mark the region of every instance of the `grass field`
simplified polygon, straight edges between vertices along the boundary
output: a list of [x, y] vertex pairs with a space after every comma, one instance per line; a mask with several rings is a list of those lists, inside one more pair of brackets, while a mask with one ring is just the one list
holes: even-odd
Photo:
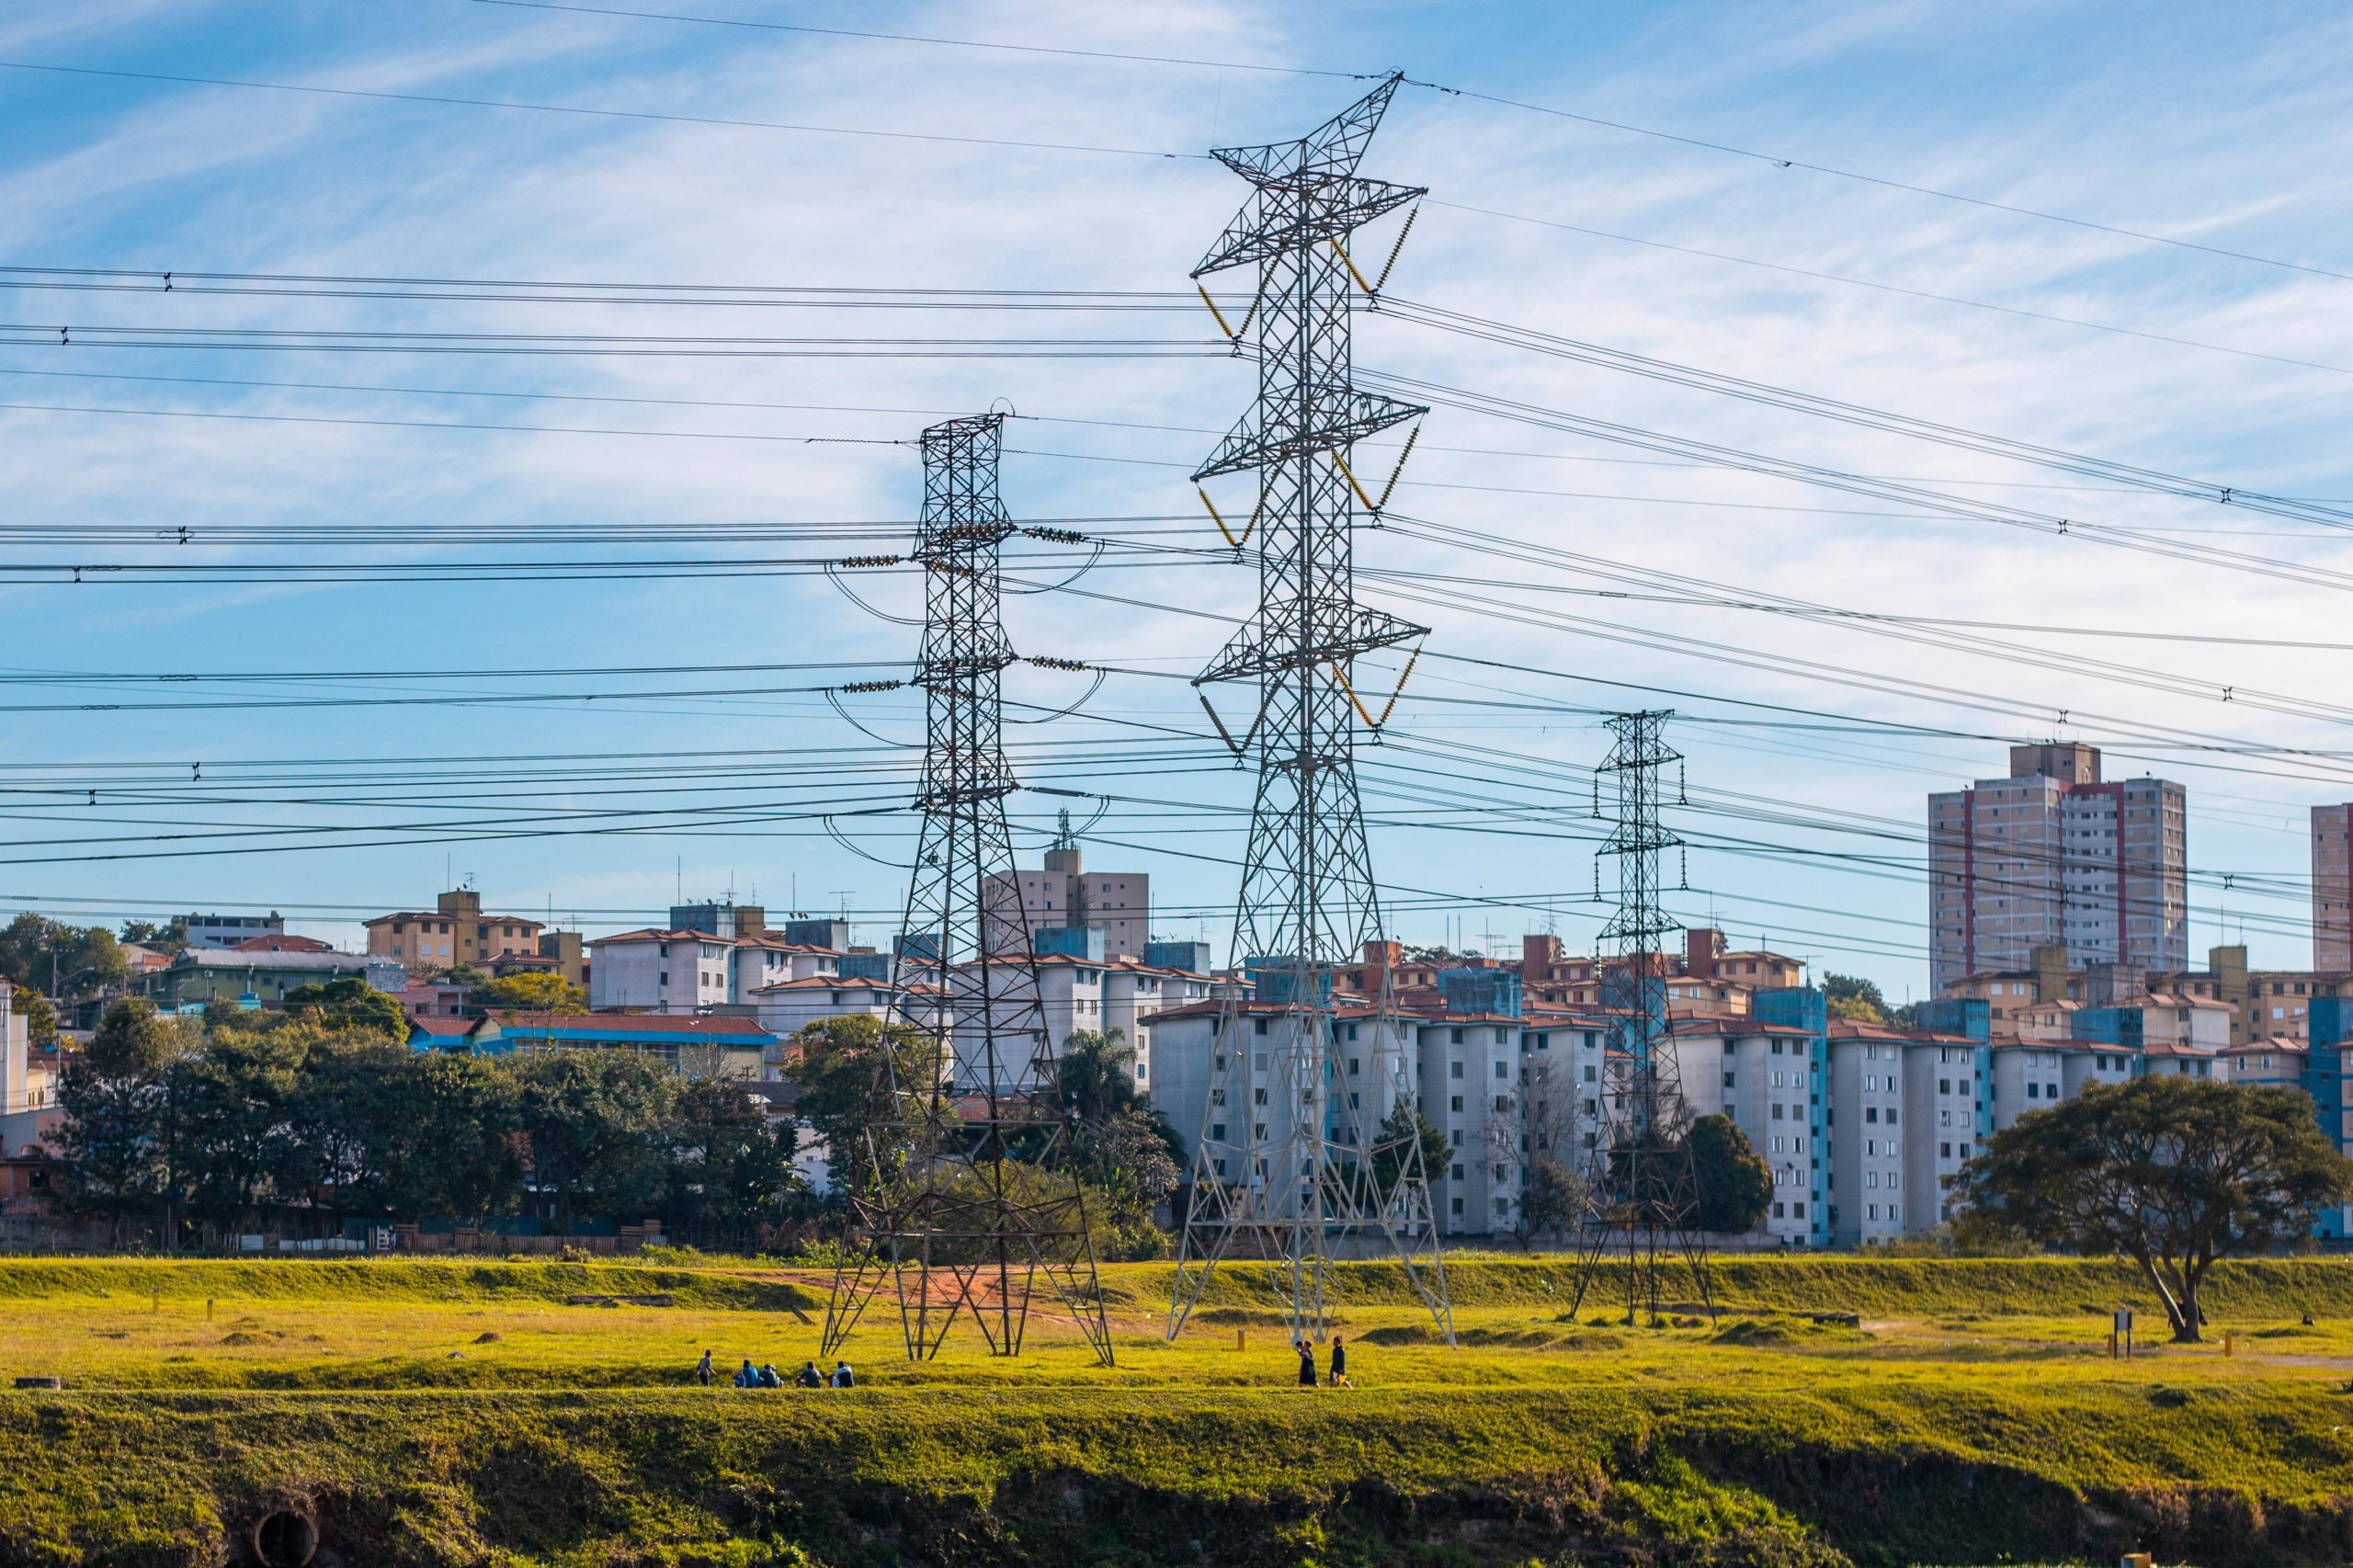
[[[2125, 1269], [2071, 1261], [1760, 1258], [1720, 1265], [1721, 1318], [1629, 1329], [1594, 1300], [1569, 1320], [1561, 1259], [1456, 1259], [1457, 1348], [1447, 1348], [1388, 1269], [1351, 1267], [1338, 1287], [1356, 1389], [1302, 1391], [1261, 1277], [1234, 1267], [1177, 1344], [1159, 1334], [1169, 1274], [1152, 1265], [1109, 1270], [1119, 1366], [1098, 1369], [1066, 1324], [1046, 1318], [1020, 1361], [989, 1358], [961, 1332], [936, 1361], [910, 1367], [880, 1306], [848, 1347], [865, 1385], [854, 1391], [745, 1392], [692, 1385], [699, 1353], [794, 1366], [816, 1354], [824, 1277], [732, 1266], [363, 1261], [184, 1263], [0, 1260], [0, 1372], [62, 1377], [66, 1390], [0, 1394], [0, 1452], [38, 1460], [0, 1466], [0, 1562], [217, 1563], [253, 1519], [290, 1507], [317, 1519], [327, 1555], [343, 1563], [1188, 1562], [1748, 1562], [2103, 1561], [2139, 1547], [2171, 1562], [2322, 1563], [2353, 1559], [2353, 1261], [2279, 1260], [2225, 1268], [2210, 1305], [2211, 1346], [2168, 1347], [2143, 1287]], [[2130, 1363], [2107, 1356], [2109, 1312], [2135, 1304], [2151, 1343]], [[671, 1306], [568, 1305], [568, 1296], [660, 1294]], [[1807, 1311], [1859, 1312], [1860, 1329], [1812, 1323]]]

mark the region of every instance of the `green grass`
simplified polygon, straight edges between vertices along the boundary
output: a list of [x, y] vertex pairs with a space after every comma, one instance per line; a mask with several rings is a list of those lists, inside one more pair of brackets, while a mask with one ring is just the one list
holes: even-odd
[[[1180, 1342], [1161, 1338], [1165, 1267], [1109, 1270], [1120, 1365], [1098, 1369], [1063, 1324], [1040, 1322], [1021, 1361], [990, 1358], [961, 1334], [937, 1361], [910, 1367], [880, 1303], [849, 1347], [867, 1384], [852, 1393], [700, 1390], [688, 1373], [701, 1348], [791, 1366], [815, 1353], [823, 1277], [753, 1267], [320, 1260], [0, 1263], [0, 1370], [61, 1375], [66, 1391], [1, 1394], [0, 1563], [215, 1564], [233, 1533], [274, 1506], [311, 1509], [346, 1564], [1142, 1563], [1221, 1562], [1480, 1565], [1563, 1562], [1795, 1563], [2108, 1560], [2131, 1548], [2216, 1565], [2342, 1562], [2353, 1550], [2353, 1262], [2284, 1259], [2233, 1268], [2208, 1311], [2237, 1346], [2162, 1347], [2131, 1363], [2106, 1357], [2106, 1311], [2134, 1294], [2129, 1273], [2069, 1260], [1731, 1259], [1717, 1275], [1736, 1312], [1693, 1327], [1594, 1326], [1602, 1301], [1566, 1315], [1564, 1259], [1451, 1259], [1460, 1347], [1448, 1349], [1387, 1268], [1350, 1267], [1338, 1283], [1357, 1389], [1301, 1392], [1261, 1278], [1233, 1267]], [[567, 1295], [671, 1294], [672, 1308], [566, 1306]], [[1860, 1330], [1813, 1323], [1806, 1312], [1859, 1311]]]

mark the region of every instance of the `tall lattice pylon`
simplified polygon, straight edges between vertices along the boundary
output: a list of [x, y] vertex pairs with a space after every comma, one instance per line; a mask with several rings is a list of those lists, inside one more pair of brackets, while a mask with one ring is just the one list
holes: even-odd
[[1216, 150], [1212, 155], [1252, 184], [1253, 194], [1192, 276], [1253, 267], [1257, 294], [1242, 324], [1260, 369], [1256, 401], [1194, 474], [1195, 483], [1254, 471], [1261, 608], [1194, 682], [1255, 684], [1258, 712], [1237, 746], [1257, 766], [1257, 788], [1230, 960], [1252, 973], [1252, 998], [1229, 986], [1213, 1043], [1209, 1097], [1192, 1161], [1168, 1333], [1176, 1336], [1222, 1259], [1249, 1256], [1270, 1262], [1294, 1337], [1322, 1340], [1330, 1261], [1375, 1244], [1396, 1258], [1451, 1342], [1442, 1258], [1414, 1117], [1387, 1111], [1417, 1101], [1405, 1040], [1384, 986], [1378, 1006], [1352, 1023], [1354, 1077], [1343, 1071], [1333, 1003], [1334, 971], [1381, 930], [1354, 763], [1357, 659], [1426, 634], [1425, 630], [1355, 603], [1351, 543], [1359, 491], [1348, 460], [1355, 442], [1427, 412], [1352, 385], [1351, 280], [1361, 283], [1343, 243], [1358, 227], [1425, 194], [1354, 172], [1401, 78], [1394, 76], [1299, 142]]
[[1618, 714], [1608, 722], [1616, 742], [1601, 771], [1614, 782], [1617, 824], [1600, 852], [1617, 858], [1620, 878], [1618, 910], [1599, 936], [1607, 979], [1602, 998], [1612, 1013], [1605, 1057], [1599, 1122], [1584, 1174], [1586, 1207], [1571, 1314], [1608, 1271], [1622, 1271], [1628, 1323], [1660, 1315], [1670, 1275], [1684, 1269], [1698, 1304], [1713, 1314], [1712, 1292], [1694, 1164], [1687, 1142], [1689, 1121], [1667, 1009], [1665, 938], [1681, 928], [1663, 909], [1662, 857], [1684, 844], [1661, 820], [1664, 768], [1683, 759], [1663, 738], [1669, 711]]
[[[1002, 747], [1001, 672], [1016, 660], [1002, 624], [999, 547], [1016, 530], [998, 497], [1002, 415], [949, 420], [922, 432], [925, 493], [916, 560], [926, 573], [926, 633], [915, 681], [926, 692], [927, 720], [919, 843], [893, 973], [896, 1006], [849, 1205], [850, 1225], [824, 1328], [823, 1353], [833, 1355], [886, 1282], [893, 1292], [910, 1359], [933, 1357], [958, 1319], [969, 1312], [994, 1354], [1020, 1353], [1036, 1284], [1041, 1276], [1105, 1366], [1114, 1358], [1079, 1180], [1062, 1155], [1070, 1136], [1021, 901], [992, 890], [1015, 869], [1003, 801], [1017, 786]], [[1018, 925], [992, 944], [989, 926]]]

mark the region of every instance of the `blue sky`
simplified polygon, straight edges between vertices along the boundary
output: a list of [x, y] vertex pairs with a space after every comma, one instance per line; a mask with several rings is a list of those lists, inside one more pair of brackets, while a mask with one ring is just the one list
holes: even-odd
[[[704, 284], [1176, 291], [1243, 193], [1201, 149], [1299, 134], [1363, 85], [1239, 63], [1408, 76], [1787, 158], [1792, 166], [1417, 86], [1401, 92], [1365, 172], [1432, 188], [1390, 289], [1395, 297], [1843, 401], [2275, 494], [2353, 498], [2345, 423], [2353, 281], [2008, 213], [1809, 169], [1813, 164], [2347, 272], [2347, 17], [2325, 6], [861, 6], [719, 0], [642, 10], [1237, 63], [1156, 64], [478, 4], [16, 0], [0, 18], [0, 256], [14, 267]], [[60, 347], [42, 329], [127, 327], [667, 335], [1204, 338], [1206, 314], [869, 311], [65, 291], [0, 288], [0, 526], [17, 523], [0, 601], [16, 633], [0, 756], [19, 790], [0, 854], [0, 904], [108, 919], [172, 908], [279, 906], [324, 937], [469, 875], [496, 904], [615, 929], [688, 892], [854, 911], [875, 939], [902, 896], [904, 766], [805, 689], [911, 653], [915, 634], [850, 604], [822, 575], [654, 575], [661, 562], [823, 556], [809, 544], [688, 534], [915, 515], [923, 423], [994, 405], [1016, 410], [1003, 487], [1017, 517], [1111, 517], [1190, 549], [1207, 531], [1185, 473], [1248, 399], [1251, 372], [1229, 358], [623, 358]], [[1391, 320], [1359, 325], [1360, 365], [1756, 452], [1911, 481], [2278, 564], [2260, 573], [1947, 517], [1439, 407], [1392, 506], [1420, 524], [1363, 535], [1365, 567], [1481, 580], [1432, 605], [1392, 574], [1363, 594], [1432, 626], [1429, 649], [1584, 679], [1425, 660], [1365, 767], [1376, 864], [1408, 940], [1593, 934], [1591, 827], [1577, 799], [1607, 746], [1595, 709], [1676, 706], [1695, 846], [1677, 913], [1917, 994], [1924, 983], [1923, 795], [2001, 770], [2003, 740], [2059, 733], [2111, 745], [2110, 770], [2177, 777], [2190, 790], [2194, 952], [2243, 923], [2258, 962], [2303, 962], [2304, 808], [2353, 794], [2343, 764], [2183, 745], [2341, 749], [2343, 651], [2004, 631], [2001, 660], [1740, 605], [1766, 594], [1903, 617], [2276, 641], [2346, 641], [2343, 591], [2308, 574], [2353, 567], [2337, 530], [2094, 482]], [[1127, 676], [1019, 740], [1030, 782], [1120, 797], [1093, 831], [1090, 863], [1150, 870], [1167, 936], [1224, 936], [1247, 779], [1206, 759], [1201, 713], [1182, 682]], [[1189, 676], [1251, 604], [1245, 567], [1128, 551], [1007, 611], [1020, 651]], [[266, 563], [649, 562], [604, 580], [286, 584]], [[157, 74], [1135, 151], [1063, 151], [192, 85]], [[681, 832], [501, 837], [661, 803], [723, 817]], [[1988, 738], [1756, 727], [1764, 703]], [[1703, 578], [1734, 604], [1597, 599], [1631, 573]], [[1084, 680], [1029, 671], [1010, 688], [1032, 717], [1080, 698]], [[456, 678], [448, 672], [727, 665], [760, 672]], [[883, 741], [920, 739], [899, 695], [855, 700]], [[1031, 850], [1067, 795], [1015, 799]], [[1428, 536], [1465, 528], [1513, 541], [1508, 560]], [[378, 705], [131, 709], [329, 698]], [[904, 614], [911, 585], [877, 576], [868, 597]], [[468, 690], [530, 701], [384, 705]], [[1860, 689], [1830, 669], [1947, 687]], [[1481, 799], [1439, 808], [1424, 768]], [[49, 571], [163, 563], [207, 574]], [[642, 793], [683, 767], [694, 793]], [[232, 674], [240, 683], [93, 678]]]

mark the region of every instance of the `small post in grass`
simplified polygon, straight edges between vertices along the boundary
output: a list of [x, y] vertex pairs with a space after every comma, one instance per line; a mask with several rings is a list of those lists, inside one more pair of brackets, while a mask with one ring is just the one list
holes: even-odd
[[1246, 1326], [1237, 1324], [1235, 1347], [1237, 1352], [1245, 1350], [1246, 1346]]

